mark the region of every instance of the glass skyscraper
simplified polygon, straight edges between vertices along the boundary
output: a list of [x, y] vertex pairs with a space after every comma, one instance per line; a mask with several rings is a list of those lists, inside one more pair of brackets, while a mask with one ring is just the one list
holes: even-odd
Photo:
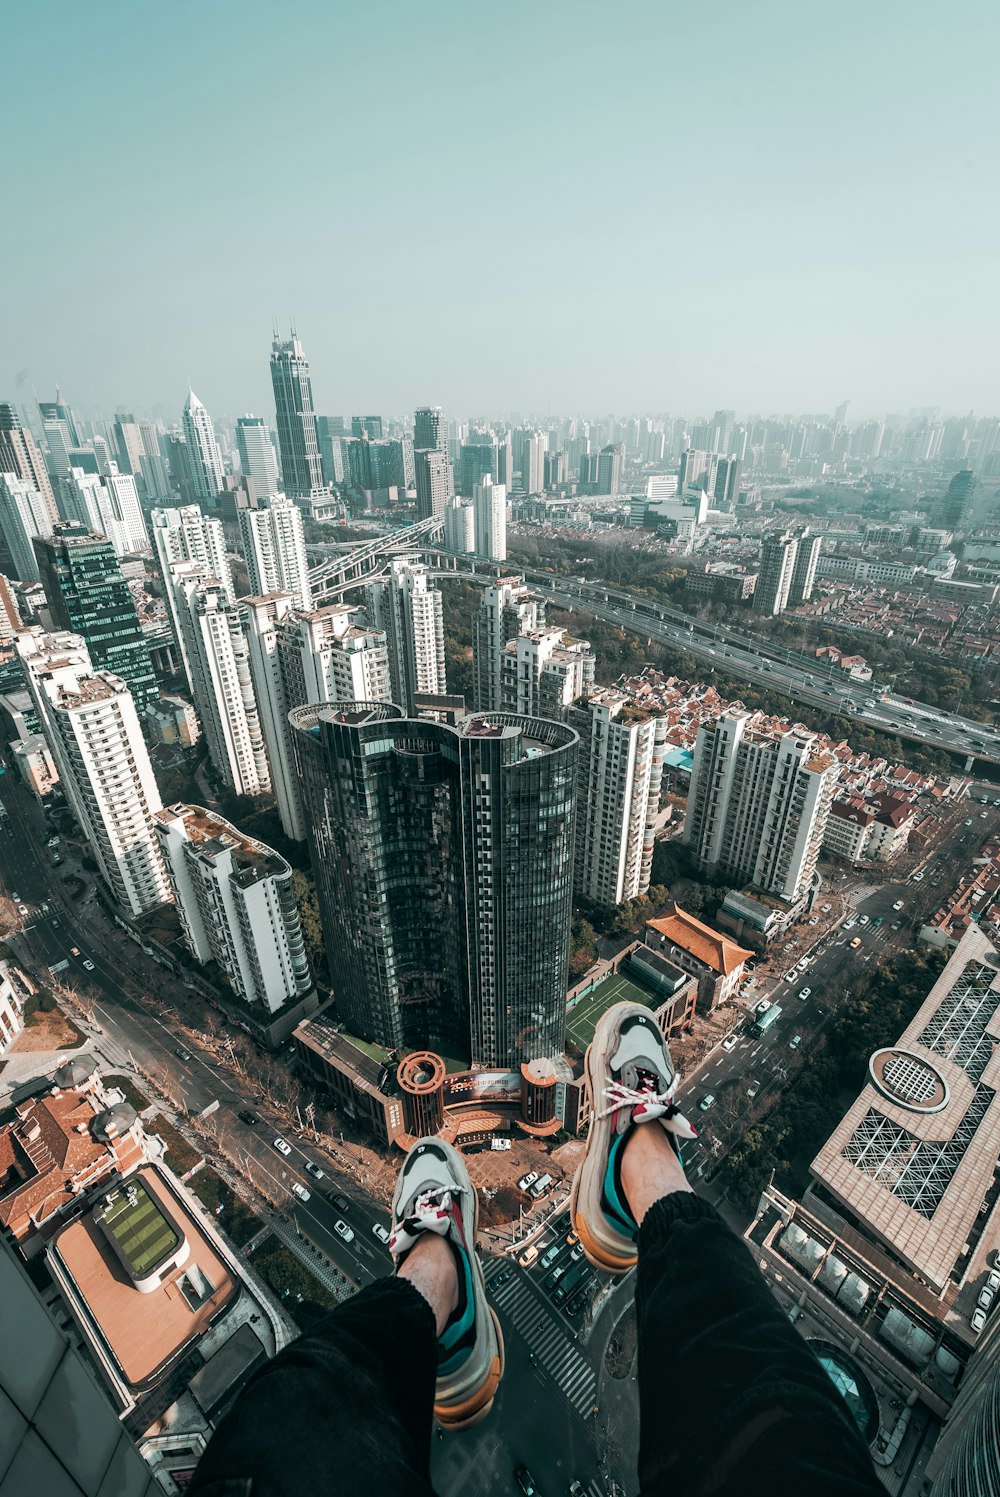
[[468, 717], [454, 726], [405, 716], [391, 703], [350, 703], [297, 709], [291, 719], [330, 972], [341, 1017], [357, 1036], [389, 1046], [428, 1046], [481, 1065], [506, 1067], [563, 1052], [575, 820], [576, 732], [562, 724], [500, 712]]
[[58, 525], [51, 537], [35, 537], [33, 544], [42, 585], [56, 629], [67, 630], [84, 638], [95, 671], [106, 670], [121, 678], [132, 694], [140, 722], [145, 728], [147, 707], [160, 696], [149, 651], [131, 594], [110, 541], [79, 524], [68, 522]]
[[322, 486], [323, 479], [309, 369], [301, 344], [293, 332], [289, 340], [283, 341], [274, 335], [270, 365], [276, 412], [276, 421], [282, 481], [285, 492], [291, 497], [308, 496], [313, 488]]

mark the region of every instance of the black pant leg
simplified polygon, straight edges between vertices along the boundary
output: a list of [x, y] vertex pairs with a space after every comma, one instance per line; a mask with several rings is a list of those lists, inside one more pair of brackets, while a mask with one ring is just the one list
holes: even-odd
[[317, 1330], [291, 1344], [255, 1374], [211, 1437], [190, 1489], [190, 1497], [363, 1497], [434, 1497], [429, 1468], [437, 1358], [436, 1322], [429, 1304], [406, 1279], [386, 1278], [368, 1287], [332, 1312]]
[[642, 1497], [708, 1497], [753, 1497], [757, 1494], [803, 1493], [808, 1497], [885, 1497], [853, 1417], [821, 1365], [778, 1306], [747, 1250], [709, 1203], [690, 1193], [675, 1193], [657, 1201], [644, 1218], [638, 1241], [637, 1305], [640, 1408], [639, 1478]]

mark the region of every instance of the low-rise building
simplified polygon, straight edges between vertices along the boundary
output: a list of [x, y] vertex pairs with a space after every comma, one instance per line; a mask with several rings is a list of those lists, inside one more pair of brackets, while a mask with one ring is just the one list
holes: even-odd
[[907, 801], [891, 795], [881, 794], [870, 799], [855, 795], [842, 795], [833, 802], [823, 838], [824, 848], [852, 863], [867, 861], [887, 863], [894, 861], [906, 848], [916, 821], [914, 807]]
[[27, 737], [14, 740], [10, 745], [14, 765], [27, 786], [39, 799], [44, 798], [60, 780], [52, 753], [43, 734], [32, 734]]
[[677, 967], [695, 977], [698, 983], [698, 1007], [701, 1012], [709, 1012], [734, 996], [742, 979], [746, 963], [754, 954], [750, 949], [741, 947], [730, 938], [689, 914], [675, 904], [670, 912], [647, 923], [643, 937], [645, 944]]
[[0, 1057], [9, 1048], [23, 1028], [24, 1005], [36, 987], [14, 962], [9, 960], [0, 960]]
[[197, 743], [201, 735], [196, 712], [192, 704], [179, 695], [165, 693], [148, 706], [147, 715], [152, 742], [168, 745], [178, 745], [187, 748]]

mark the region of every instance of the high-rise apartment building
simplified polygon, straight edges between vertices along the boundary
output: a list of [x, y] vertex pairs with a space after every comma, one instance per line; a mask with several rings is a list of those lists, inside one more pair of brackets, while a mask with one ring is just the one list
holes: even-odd
[[520, 577], [508, 577], [484, 588], [482, 600], [473, 617], [473, 679], [474, 703], [476, 711], [499, 711], [502, 706], [502, 663], [506, 646], [523, 631], [536, 630], [544, 624], [544, 601], [527, 588]]
[[121, 413], [116, 416], [113, 428], [114, 445], [117, 455], [117, 471], [127, 475], [140, 476], [142, 469], [142, 460], [145, 450], [142, 436], [139, 425], [134, 415]]
[[513, 433], [511, 441], [513, 466], [520, 474], [520, 482], [522, 491], [529, 494], [542, 493], [544, 486], [544, 460], [548, 445], [547, 434], [528, 428], [518, 428]]
[[324, 479], [319, 449], [309, 367], [301, 343], [293, 330], [289, 339], [283, 342], [275, 333], [272, 344], [270, 367], [276, 412], [276, 423], [283, 490], [292, 497], [307, 497], [313, 489], [321, 487]]
[[188, 470], [193, 496], [197, 501], [213, 501], [223, 487], [224, 475], [222, 462], [215, 436], [214, 427], [206, 407], [190, 389], [182, 415], [182, 424], [186, 442]]
[[604, 688], [581, 698], [569, 709], [567, 720], [579, 735], [577, 815], [574, 892], [600, 905], [611, 906], [644, 894], [649, 887], [667, 736], [667, 720], [634, 707], [622, 693]]
[[749, 881], [755, 888], [790, 903], [806, 893], [814, 872], [837, 781], [838, 767], [833, 757], [817, 748], [813, 734], [788, 732], [778, 735], [757, 727], [753, 713], [728, 712], [715, 721], [701, 724], [697, 737], [683, 838], [703, 868], [735, 882]]
[[385, 579], [368, 584], [365, 589], [366, 606], [371, 625], [386, 637], [392, 700], [408, 712], [413, 712], [415, 696], [424, 694], [441, 695], [446, 692], [442, 600], [440, 592], [432, 585], [428, 569], [411, 556], [392, 557], [389, 574]]
[[967, 528], [977, 481], [972, 470], [962, 470], [954, 475], [943, 498], [940, 502], [937, 515], [938, 523], [944, 528], [954, 531], [960, 531]]
[[61, 786], [90, 845], [103, 878], [116, 901], [133, 915], [140, 915], [172, 898], [151, 823], [161, 800], [132, 696], [121, 678], [93, 668], [81, 637], [66, 632], [46, 633], [36, 627], [21, 632], [16, 640], [29, 690], [59, 772]]
[[38, 572], [55, 627], [83, 638], [93, 670], [110, 672], [121, 679], [132, 694], [140, 721], [145, 723], [147, 709], [160, 697], [150, 654], [131, 593], [110, 540], [79, 524], [59, 523], [51, 536], [34, 540]]
[[243, 475], [252, 479], [257, 496], [266, 497], [278, 492], [280, 485], [277, 458], [266, 421], [261, 417], [247, 415], [237, 419], [235, 435]]
[[624, 448], [622, 444], [609, 444], [601, 449], [598, 457], [596, 493], [616, 497], [621, 491], [624, 468]]
[[238, 613], [225, 587], [198, 562], [172, 563], [165, 580], [173, 593], [181, 647], [188, 668], [192, 695], [204, 729], [209, 754], [218, 773], [233, 793], [253, 796], [270, 790], [268, 763], [251, 676], [248, 645]]
[[524, 630], [507, 644], [501, 657], [501, 701], [503, 710], [525, 715], [563, 720], [571, 704], [594, 686], [596, 661], [588, 642], [570, 638], [561, 628], [535, 628]]
[[345, 603], [334, 603], [310, 612], [297, 609], [289, 593], [240, 599], [239, 605], [247, 638], [251, 673], [270, 770], [271, 785], [285, 834], [295, 840], [304, 840], [306, 831], [288, 716], [293, 707], [332, 702], [390, 700], [389, 664], [385, 635], [366, 626], [363, 610]]
[[474, 510], [472, 502], [455, 497], [447, 501], [444, 511], [444, 549], [457, 554], [473, 554], [475, 550], [475, 535]]
[[199, 806], [176, 804], [156, 812], [154, 826], [188, 949], [199, 962], [215, 961], [235, 993], [247, 1004], [271, 1014], [301, 999], [313, 989], [289, 864], [267, 845], [250, 838], [220, 816]]
[[0, 474], [11, 473], [32, 485], [41, 495], [52, 522], [57, 518], [57, 510], [47, 469], [30, 430], [24, 427], [14, 405], [0, 401]]
[[357, 703], [338, 707], [302, 708], [292, 718], [325, 942], [341, 1015], [354, 1034], [386, 1045], [430, 1047], [489, 1066], [509, 1066], [562, 1053], [574, 835], [576, 733], [562, 724], [501, 714], [469, 717], [454, 726], [403, 717], [393, 705]]
[[788, 590], [787, 601], [788, 607], [795, 607], [811, 599], [817, 567], [822, 544], [822, 536], [810, 534], [808, 527], [804, 527], [796, 534], [796, 553]]
[[447, 452], [436, 449], [415, 449], [414, 454], [416, 495], [417, 495], [416, 511], [418, 519], [428, 519], [443, 513], [452, 495], [452, 471]]
[[33, 544], [34, 537], [51, 535], [53, 527], [53, 519], [47, 500], [30, 479], [24, 479], [11, 472], [0, 471], [0, 568], [23, 582], [37, 582], [39, 578]]
[[66, 521], [74, 521], [108, 538], [117, 557], [148, 553], [150, 549], [135, 478], [131, 473], [119, 473], [117, 465], [113, 463], [108, 474], [90, 474], [75, 466], [57, 481], [57, 498], [60, 514]]
[[753, 611], [777, 617], [788, 605], [789, 594], [797, 556], [797, 540], [790, 531], [766, 535], [762, 542], [759, 574], [753, 600]]
[[237, 510], [242, 547], [248, 570], [251, 591], [255, 594], [291, 593], [298, 608], [312, 608], [312, 594], [305, 545], [302, 514], [297, 505], [282, 493], [256, 499], [254, 506], [240, 505]]
[[174, 563], [189, 562], [198, 564], [204, 575], [218, 579], [229, 598], [234, 598], [234, 590], [222, 523], [219, 519], [205, 515], [199, 505], [186, 505], [174, 508], [154, 509], [150, 516], [154, 549], [164, 586], [165, 598], [189, 686], [192, 686], [192, 670], [186, 651], [176, 595], [170, 583], [170, 568]]
[[490, 561], [501, 562], [506, 560], [507, 552], [506, 527], [506, 488], [501, 484], [494, 483], [488, 473], [475, 486], [473, 497], [475, 547], [476, 554]]
[[10, 641], [21, 626], [20, 616], [15, 599], [7, 578], [0, 573], [0, 644], [5, 644]]

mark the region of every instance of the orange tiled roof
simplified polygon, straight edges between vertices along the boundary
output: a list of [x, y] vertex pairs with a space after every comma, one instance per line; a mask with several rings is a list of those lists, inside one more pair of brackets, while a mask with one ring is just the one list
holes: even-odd
[[721, 974], [728, 975], [753, 955], [752, 951], [738, 946], [738, 944], [675, 905], [672, 911], [666, 915], [648, 922], [649, 927], [665, 937], [704, 965]]

